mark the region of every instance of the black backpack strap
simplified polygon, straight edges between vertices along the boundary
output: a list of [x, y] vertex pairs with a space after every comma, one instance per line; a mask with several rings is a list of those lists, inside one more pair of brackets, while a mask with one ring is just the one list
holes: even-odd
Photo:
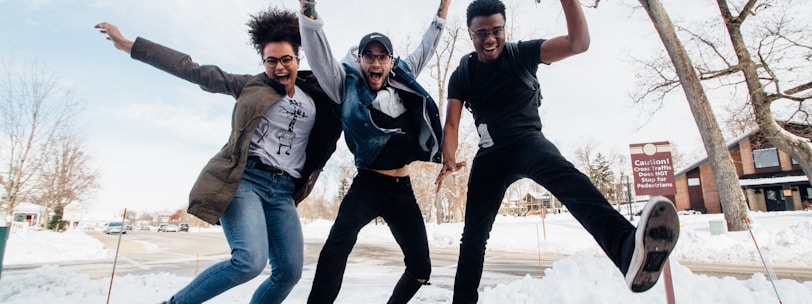
[[[461, 57], [460, 63], [458, 67], [458, 74], [460, 78], [460, 82], [462, 85], [462, 92], [465, 92], [470, 95], [471, 93], [471, 81], [469, 71], [470, 58], [474, 57], [475, 51]], [[470, 104], [467, 100], [462, 102], [464, 106], [469, 112], [473, 112], [472, 111]]]
[[541, 101], [542, 97], [540, 90], [540, 85], [535, 75], [532, 75], [529, 70], [522, 65], [519, 59], [519, 54], [518, 43], [505, 43], [505, 49], [512, 68], [518, 75], [521, 80], [526, 86], [537, 93], [539, 106]]
[[514, 71], [518, 73], [519, 78], [530, 88], [535, 90], [539, 89], [539, 84], [535, 77], [530, 73], [528, 69], [521, 65], [518, 56], [518, 43], [506, 43], [505, 46], [510, 63]]
[[[511, 67], [518, 75], [521, 80], [527, 87], [536, 92], [538, 97], [539, 107], [542, 97], [540, 91], [540, 85], [535, 76], [531, 74], [529, 70], [523, 66], [518, 58], [518, 43], [505, 43], [505, 50]], [[471, 81], [469, 71], [470, 58], [474, 56], [476, 52], [472, 52], [462, 57], [458, 68], [457, 67], [462, 87], [462, 92], [466, 92], [467, 94], [471, 94]], [[464, 101], [463, 104], [465, 108], [472, 112], [468, 101]]]

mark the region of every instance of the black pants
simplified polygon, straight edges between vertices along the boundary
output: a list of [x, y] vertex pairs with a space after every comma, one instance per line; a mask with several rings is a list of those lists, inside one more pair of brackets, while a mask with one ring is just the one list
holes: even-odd
[[403, 253], [406, 268], [389, 299], [389, 303], [407, 303], [422, 285], [416, 280], [421, 279], [428, 281], [431, 269], [427, 237], [422, 215], [413, 193], [409, 177], [392, 177], [365, 170], [359, 170], [339, 209], [338, 214], [320, 254], [312, 287], [307, 303], [333, 303], [339, 293], [348, 257], [356, 241], [359, 231], [378, 215], [384, 218]]
[[540, 133], [526, 136], [509, 144], [479, 150], [472, 163], [467, 196], [465, 219], [454, 289], [454, 303], [476, 303], [478, 298], [478, 288], [481, 278], [487, 241], [502, 200], [509, 185], [521, 178], [530, 178], [547, 189], [566, 206], [569, 211], [594, 238], [614, 263], [625, 273], [633, 250], [634, 226], [617, 211], [613, 209], [611, 205], [584, 174], [579, 171], [560, 154], [559, 150]]

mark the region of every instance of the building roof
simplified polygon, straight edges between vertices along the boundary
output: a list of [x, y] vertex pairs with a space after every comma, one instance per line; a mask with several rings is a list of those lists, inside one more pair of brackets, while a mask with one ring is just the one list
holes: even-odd
[[[760, 127], [758, 126], [727, 142], [728, 151], [731, 151], [737, 147], [742, 140], [744, 140], [760, 131]], [[709, 162], [709, 159], [706, 155], [706, 157], [695, 162], [681, 169], [674, 174], [675, 177], [683, 176], [688, 172], [705, 164]], [[783, 124], [792, 124], [797, 125], [810, 126], [809, 124], [802, 122], [794, 122], [780, 121], [780, 120], [776, 123]]]
[[764, 186], [778, 184], [809, 183], [809, 178], [804, 174], [802, 170], [795, 170], [791, 171], [784, 171], [743, 175], [740, 178], [740, 186]]
[[529, 192], [525, 195], [530, 196], [535, 199], [539, 199], [539, 200], [543, 198], [543, 196], [547, 193], [535, 192]]
[[15, 213], [32, 212], [42, 212], [46, 211], [44, 206], [28, 202], [22, 202], [18, 204], [17, 204], [13, 210]]
[[811, 181], [805, 176], [784, 176], [780, 177], [775, 177], [752, 179], [740, 179], [740, 186], [763, 186], [777, 184], [800, 183], [808, 183]]
[[[737, 147], [741, 141], [757, 133], [761, 129], [757, 127], [740, 136], [733, 139], [727, 142], [728, 151], [731, 151]], [[705, 157], [685, 167], [674, 173], [675, 178], [676, 177], [684, 175], [688, 172], [709, 162], [708, 157]]]

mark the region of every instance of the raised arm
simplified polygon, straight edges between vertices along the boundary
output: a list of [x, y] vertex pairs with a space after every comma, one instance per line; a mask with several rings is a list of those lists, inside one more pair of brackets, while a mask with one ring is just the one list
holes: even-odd
[[110, 24], [106, 22], [101, 22], [103, 23], [96, 24], [95, 28], [99, 29], [101, 33], [107, 35], [106, 39], [112, 41], [116, 48], [130, 54], [133, 46], [133, 41], [127, 39], [123, 36], [115, 25]]
[[436, 191], [440, 191], [439, 190], [445, 177], [449, 174], [457, 171], [467, 164], [464, 162], [456, 162], [455, 154], [458, 147], [458, 130], [463, 104], [459, 99], [449, 98], [447, 105], [447, 111], [446, 118], [443, 130], [443, 140], [442, 144], [443, 158], [443, 162], [442, 167], [435, 182], [437, 186]]
[[590, 39], [588, 28], [582, 9], [578, 0], [561, 0], [563, 10], [567, 24], [567, 35], [553, 38], [546, 41], [541, 45], [539, 58], [541, 62], [549, 64], [586, 51], [589, 47]]
[[415, 76], [419, 75], [423, 68], [427, 65], [434, 54], [441, 38], [445, 23], [445, 19], [451, 2], [451, 0], [441, 0], [436, 16], [424, 34], [420, 44], [412, 53], [407, 56], [404, 60]]
[[129, 54], [131, 58], [148, 64], [170, 74], [198, 85], [202, 89], [209, 92], [231, 95], [235, 98], [239, 97], [242, 89], [249, 80], [255, 76], [251, 75], [230, 74], [213, 65], [200, 65], [193, 61], [189, 55], [172, 49], [140, 37], [133, 42], [125, 38], [120, 32], [116, 26], [105, 22], [94, 25], [103, 34], [107, 35], [106, 39], [112, 41], [115, 47]]
[[446, 18], [451, 1], [452, 0], [441, 0], [440, 6], [437, 12], [437, 17], [441, 18], [442, 19], [446, 19]]
[[321, 87], [330, 98], [337, 103], [341, 103], [344, 100], [342, 95], [346, 73], [341, 65], [340, 61], [335, 59], [323, 30], [323, 20], [318, 17], [315, 9], [316, 1], [308, 0], [300, 0], [301, 11], [298, 16], [302, 41], [302, 48], [309, 63], [311, 69], [318, 80]]

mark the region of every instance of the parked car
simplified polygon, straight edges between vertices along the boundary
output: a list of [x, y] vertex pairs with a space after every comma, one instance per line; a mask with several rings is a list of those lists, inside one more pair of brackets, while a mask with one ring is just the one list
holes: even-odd
[[177, 225], [173, 224], [161, 224], [158, 229], [158, 232], [177, 232], [179, 231], [179, 227]]
[[103, 233], [108, 234], [119, 233], [126, 234], [126, 232], [125, 228], [122, 224], [121, 222], [109, 222], [104, 225], [104, 226], [102, 230]]
[[149, 231], [150, 229], [150, 227], [148, 226], [140, 226], [139, 230], [140, 229], [141, 230], [145, 230]]
[[179, 223], [179, 231], [184, 232], [188, 232], [189, 230], [189, 225], [185, 223], [181, 223], [180, 225]]

